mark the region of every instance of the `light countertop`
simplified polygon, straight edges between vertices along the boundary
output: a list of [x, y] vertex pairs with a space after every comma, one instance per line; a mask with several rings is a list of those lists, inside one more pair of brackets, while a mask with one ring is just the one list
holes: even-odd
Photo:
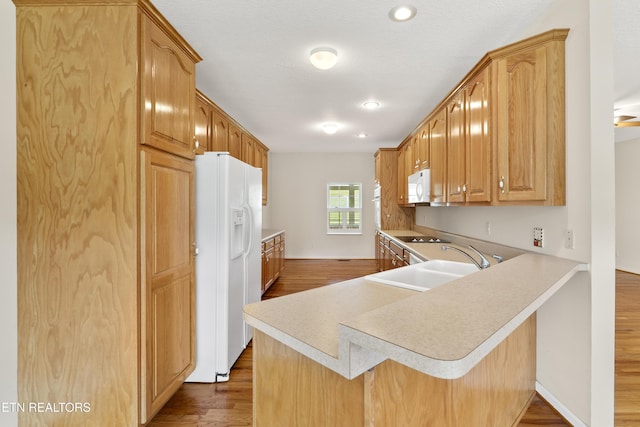
[[280, 234], [284, 234], [285, 230], [283, 229], [262, 229], [261, 235], [261, 239], [263, 242], [272, 238]]
[[[424, 292], [420, 292], [377, 283], [360, 278], [248, 305], [244, 308], [245, 318], [250, 325], [323, 365], [348, 378], [354, 378], [386, 359], [391, 359], [424, 373], [441, 378], [458, 378], [467, 372], [533, 313], [575, 274], [586, 269], [586, 264], [550, 256], [527, 253]], [[464, 256], [452, 251], [441, 252], [437, 244], [432, 258], [421, 255], [427, 259], [445, 259], [465, 261]]]

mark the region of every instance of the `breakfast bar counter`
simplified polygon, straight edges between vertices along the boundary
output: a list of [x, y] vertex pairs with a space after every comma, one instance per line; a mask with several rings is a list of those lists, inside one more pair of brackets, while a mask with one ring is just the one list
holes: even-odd
[[[254, 391], [260, 405], [254, 405], [255, 425], [288, 424], [273, 406], [284, 399], [294, 406], [303, 406], [308, 410], [318, 404], [323, 405], [322, 419], [333, 413], [338, 419], [353, 411], [356, 418], [346, 417], [359, 426], [360, 410], [345, 409], [335, 393], [322, 394], [322, 403], [313, 403], [300, 396], [300, 372], [321, 372], [306, 377], [310, 387], [321, 378], [333, 377], [332, 390], [348, 390], [349, 397], [362, 388], [362, 402], [365, 418], [379, 420], [369, 425], [382, 425], [384, 417], [405, 417], [408, 423], [420, 416], [415, 409], [403, 414], [407, 396], [395, 402], [387, 396], [382, 400], [375, 399], [392, 385], [402, 384], [401, 377], [411, 378], [397, 392], [403, 395], [412, 387], [426, 382], [423, 399], [432, 398], [434, 389], [448, 389], [439, 402], [442, 412], [437, 418], [438, 425], [456, 425], [460, 420], [447, 412], [463, 400], [481, 401], [487, 416], [498, 410], [505, 413], [505, 422], [512, 422], [532, 397], [535, 378], [535, 311], [578, 272], [586, 270], [585, 264], [555, 257], [527, 253], [423, 292], [383, 284], [360, 278], [245, 306], [245, 318], [256, 330], [254, 342]], [[283, 389], [276, 400], [271, 389], [273, 372], [278, 372], [280, 382], [289, 375], [293, 375], [290, 393]], [[486, 381], [481, 396], [462, 384], [476, 381]], [[324, 389], [328, 384], [315, 384], [315, 390]], [[451, 400], [452, 386], [456, 391], [455, 403]], [[433, 407], [426, 412], [435, 417]], [[349, 404], [357, 406], [360, 398]], [[301, 370], [300, 363], [310, 368]], [[499, 396], [495, 401], [488, 396]]]

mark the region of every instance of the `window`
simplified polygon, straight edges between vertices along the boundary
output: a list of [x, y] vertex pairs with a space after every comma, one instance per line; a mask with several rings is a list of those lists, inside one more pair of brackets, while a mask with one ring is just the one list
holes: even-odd
[[361, 219], [362, 201], [361, 197], [362, 193], [362, 184], [358, 183], [332, 183], [327, 185], [327, 234], [361, 234], [362, 230], [361, 223]]

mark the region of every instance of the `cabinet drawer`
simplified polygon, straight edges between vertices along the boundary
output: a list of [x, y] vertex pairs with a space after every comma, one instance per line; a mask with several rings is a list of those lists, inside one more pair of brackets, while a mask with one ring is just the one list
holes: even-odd
[[273, 248], [275, 244], [275, 239], [270, 239], [264, 242], [263, 243], [263, 250], [266, 251], [272, 249], [274, 249]]

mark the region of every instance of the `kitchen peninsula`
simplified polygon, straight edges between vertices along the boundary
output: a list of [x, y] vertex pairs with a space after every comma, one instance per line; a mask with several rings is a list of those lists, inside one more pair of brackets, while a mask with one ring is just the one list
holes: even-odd
[[[298, 425], [302, 420], [309, 425], [389, 425], [390, 419], [397, 425], [511, 425], [521, 417], [534, 393], [535, 375], [535, 311], [573, 276], [586, 268], [585, 264], [544, 255], [524, 254], [423, 293], [359, 278], [246, 306], [245, 319], [256, 329], [254, 337], [254, 425]], [[438, 257], [448, 258], [450, 250]]]

